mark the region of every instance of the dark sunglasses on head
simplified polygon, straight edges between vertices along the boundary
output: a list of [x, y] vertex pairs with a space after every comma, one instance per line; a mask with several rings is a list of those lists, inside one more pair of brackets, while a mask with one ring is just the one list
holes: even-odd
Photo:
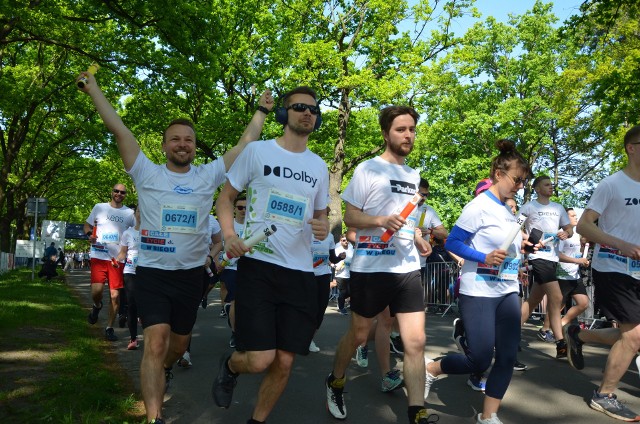
[[297, 112], [304, 112], [308, 109], [312, 115], [317, 115], [321, 112], [318, 106], [303, 104], [305, 103], [295, 103], [286, 108], [287, 110], [292, 109]]
[[114, 189], [113, 188], [113, 193], [122, 194], [122, 195], [126, 195], [127, 192], [122, 190]]
[[246, 206], [238, 205], [236, 205], [236, 208], [239, 210], [245, 210], [246, 208]]

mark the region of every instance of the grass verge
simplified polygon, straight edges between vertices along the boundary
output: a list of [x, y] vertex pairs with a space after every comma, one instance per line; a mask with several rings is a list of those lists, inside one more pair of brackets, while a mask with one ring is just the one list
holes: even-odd
[[85, 311], [66, 285], [60, 282], [31, 281], [30, 269], [10, 271], [0, 276], [0, 422], [106, 423], [144, 423], [143, 411], [131, 385], [122, 369], [118, 367], [114, 352], [87, 324]]

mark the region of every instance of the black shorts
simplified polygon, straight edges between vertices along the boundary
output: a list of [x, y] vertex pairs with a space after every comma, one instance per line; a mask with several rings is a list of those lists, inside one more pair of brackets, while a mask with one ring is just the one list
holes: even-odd
[[242, 283], [237, 286], [235, 303], [236, 323], [236, 341], [237, 351], [263, 351], [277, 349], [304, 355], [310, 353], [308, 348], [317, 327], [317, 290], [314, 273], [294, 270], [244, 256], [239, 258], [237, 277]]
[[528, 261], [531, 266], [532, 264], [532, 269], [531, 273], [533, 276], [534, 282], [540, 284], [545, 284], [550, 282], [557, 281], [556, 270], [557, 262], [555, 262], [543, 259], [533, 259]]
[[562, 295], [563, 300], [562, 303], [566, 303], [570, 296], [577, 295], [587, 295], [586, 287], [584, 285], [582, 279], [572, 280], [558, 279], [558, 281]]
[[237, 270], [232, 270], [224, 269], [220, 275], [220, 282], [225, 285], [225, 287], [227, 290], [227, 294], [224, 300], [225, 303], [229, 303], [235, 300], [236, 292]]
[[188, 335], [192, 330], [196, 320], [198, 307], [202, 298], [202, 276], [204, 271], [202, 266], [185, 270], [164, 270], [138, 266], [136, 272], [135, 298], [143, 328], [158, 324], [169, 324], [172, 332], [181, 335]]
[[602, 272], [592, 269], [592, 274], [595, 290], [595, 295], [602, 315], [615, 320], [619, 323], [624, 324], [640, 324], [640, 281], [626, 274], [613, 272]]
[[323, 275], [315, 276], [316, 285], [317, 291], [317, 302], [318, 306], [317, 317], [317, 328], [319, 329], [323, 320], [325, 312], [329, 302], [330, 285], [331, 279], [331, 274], [325, 274]]
[[420, 269], [411, 272], [402, 274], [382, 272], [373, 273], [351, 272], [350, 278], [351, 302], [351, 310], [356, 313], [366, 318], [372, 318], [389, 306], [391, 314], [416, 312], [424, 310], [424, 291], [421, 284]]

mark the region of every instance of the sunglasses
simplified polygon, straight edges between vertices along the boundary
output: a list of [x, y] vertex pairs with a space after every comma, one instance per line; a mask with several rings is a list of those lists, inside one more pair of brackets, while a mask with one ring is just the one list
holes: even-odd
[[246, 206], [238, 205], [236, 205], [236, 208], [239, 210], [245, 210], [246, 208]]
[[321, 112], [318, 106], [303, 104], [305, 103], [295, 103], [286, 108], [287, 110], [292, 109], [296, 112], [304, 112], [308, 109], [312, 115], [317, 115]]
[[126, 195], [127, 192], [125, 191], [120, 190], [116, 189], [113, 189], [113, 193], [119, 194]]

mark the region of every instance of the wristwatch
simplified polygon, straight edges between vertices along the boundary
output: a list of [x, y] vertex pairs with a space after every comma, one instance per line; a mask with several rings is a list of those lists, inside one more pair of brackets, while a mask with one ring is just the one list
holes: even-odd
[[265, 107], [261, 105], [259, 105], [256, 110], [259, 111], [263, 112], [266, 115], [268, 115], [270, 111]]

